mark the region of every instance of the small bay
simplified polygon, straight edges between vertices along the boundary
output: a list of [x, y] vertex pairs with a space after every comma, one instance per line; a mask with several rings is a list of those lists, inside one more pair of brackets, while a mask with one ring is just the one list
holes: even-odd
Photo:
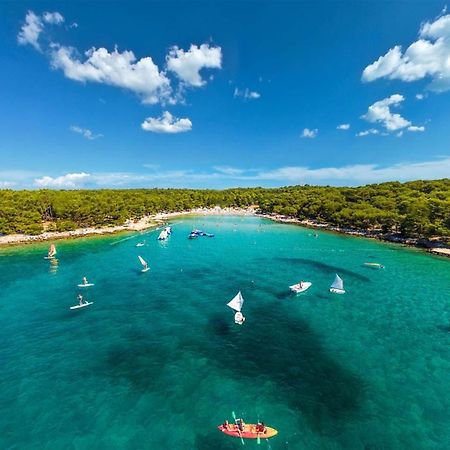
[[[241, 441], [221, 434], [216, 427], [235, 412], [249, 422], [263, 421], [280, 432], [270, 443], [270, 449], [450, 449], [450, 261], [400, 246], [271, 222], [257, 217], [223, 216], [183, 217], [173, 222], [173, 233], [167, 241], [157, 242], [158, 231], [57, 242], [57, 263], [45, 259], [48, 243], [0, 249], [0, 449], [175, 449], [222, 450], [242, 448]], [[227, 302], [241, 289], [246, 320], [243, 326], [235, 325]], [[346, 295], [332, 295], [328, 290], [337, 272], [344, 281]], [[299, 295], [290, 294], [288, 286], [301, 280], [313, 282], [311, 289]], [[79, 292], [95, 304], [77, 311], [70, 310]], [[186, 236], [195, 227], [216, 235], [189, 240]], [[148, 261], [151, 271], [141, 274], [138, 254]], [[76, 286], [85, 275], [95, 286], [81, 290]], [[362, 265], [366, 262], [378, 262], [386, 267], [378, 270]], [[256, 448], [258, 443], [247, 441], [245, 447]], [[269, 448], [269, 442], [262, 441], [260, 448]], [[145, 246], [137, 248], [136, 243], [145, 241]]]

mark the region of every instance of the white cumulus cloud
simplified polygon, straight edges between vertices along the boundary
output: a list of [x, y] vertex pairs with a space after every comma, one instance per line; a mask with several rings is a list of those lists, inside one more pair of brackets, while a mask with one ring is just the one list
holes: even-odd
[[440, 17], [433, 22], [426, 22], [421, 26], [418, 39], [414, 42], [403, 52], [401, 46], [397, 45], [392, 48], [383, 56], [365, 68], [362, 75], [362, 81], [370, 82], [380, 78], [397, 79], [407, 82], [411, 82], [428, 77], [431, 81], [428, 88], [433, 91], [440, 92], [450, 89], [450, 15], [446, 14]]
[[311, 139], [316, 137], [318, 133], [318, 129], [317, 128], [315, 129], [304, 128], [300, 137], [305, 138], [311, 138]]
[[72, 189], [77, 188], [85, 184], [89, 180], [91, 176], [89, 173], [82, 172], [80, 173], [70, 173], [58, 177], [44, 176], [40, 178], [35, 179], [35, 185], [40, 187], [47, 188], [68, 188]]
[[149, 117], [141, 124], [141, 128], [146, 131], [149, 131], [157, 133], [167, 133], [172, 134], [190, 131], [192, 128], [192, 124], [191, 120], [187, 118], [183, 118], [179, 119], [175, 117], [169, 112], [165, 111], [160, 117], [156, 118]]
[[158, 67], [153, 61], [151, 57], [145, 57], [138, 60], [132, 51], [119, 52], [117, 48], [110, 52], [104, 48], [92, 48], [85, 53], [86, 60], [82, 61], [77, 57], [74, 47], [57, 46], [52, 50], [51, 63], [53, 68], [62, 70], [67, 78], [82, 82], [93, 82], [102, 83], [130, 90], [139, 95], [144, 103], [154, 104], [162, 99], [167, 98], [170, 93], [170, 82], [163, 72], [159, 71]]
[[58, 12], [51, 12], [53, 13], [48, 12], [44, 12], [43, 16], [42, 17], [45, 23], [54, 24], [58, 25], [63, 23], [64, 21], [64, 17]]
[[201, 78], [200, 71], [205, 68], [213, 68], [220, 69], [222, 66], [222, 54], [221, 47], [212, 47], [208, 44], [202, 44], [198, 46], [192, 44], [187, 52], [177, 46], [171, 48], [166, 58], [167, 69], [174, 72], [179, 79], [187, 85], [195, 87], [203, 86], [206, 82]]
[[41, 49], [38, 41], [39, 37], [43, 30], [44, 26], [41, 18], [32, 11], [31, 10], [26, 13], [25, 22], [22, 26], [17, 38], [19, 44], [24, 45], [28, 44], [32, 45], [35, 49], [40, 51]]
[[390, 108], [398, 106], [404, 101], [404, 97], [398, 94], [394, 94], [387, 98], [376, 102], [368, 108], [368, 112], [361, 117], [370, 123], [381, 123], [388, 131], [395, 131], [410, 126], [411, 122], [403, 118], [400, 114], [392, 113]]
[[355, 135], [358, 137], [362, 137], [370, 135], [378, 135], [379, 133], [380, 132], [376, 129], [370, 128], [372, 129], [365, 130], [360, 132]]
[[425, 131], [425, 127], [423, 126], [409, 126], [408, 129], [408, 131], [417, 132], [421, 132]]
[[346, 123], [342, 124], [341, 124], [337, 126], [337, 129], [340, 130], [349, 130], [350, 128], [350, 124]]
[[94, 140], [104, 136], [101, 134], [94, 134], [91, 130], [74, 125], [70, 126], [70, 130], [76, 133], [80, 134], [84, 137], [89, 140]]

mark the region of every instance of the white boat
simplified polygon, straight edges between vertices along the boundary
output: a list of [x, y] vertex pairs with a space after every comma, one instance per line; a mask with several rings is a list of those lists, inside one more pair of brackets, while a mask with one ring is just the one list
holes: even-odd
[[146, 272], [147, 271], [151, 269], [148, 266], [147, 262], [140, 256], [138, 256], [138, 258], [141, 263], [143, 267], [142, 272]]
[[83, 308], [89, 306], [93, 304], [93, 302], [86, 302], [84, 303], [72, 306], [69, 308], [72, 310]]
[[145, 244], [145, 242], [140, 242], [136, 244], [136, 247], [143, 247]]
[[166, 228], [165, 226], [165, 230], [169, 236], [172, 232], [172, 230], [171, 226], [167, 226]]
[[382, 264], [373, 262], [365, 262], [363, 265], [367, 267], [378, 269], [384, 269], [384, 266]]
[[166, 229], [163, 229], [159, 235], [157, 239], [160, 240], [166, 240], [168, 237], [168, 231], [167, 233]]
[[302, 282], [289, 286], [290, 290], [295, 293], [299, 293], [304, 292], [311, 287], [312, 283], [310, 282], [306, 282], [302, 281]]
[[330, 288], [330, 292], [333, 293], [340, 294], [344, 294], [345, 292], [343, 284], [343, 280], [340, 278], [338, 274], [336, 274], [335, 279], [332, 284]]
[[51, 244], [48, 251], [48, 255], [43, 259], [54, 259], [56, 254], [57, 253], [56, 248], [54, 244]]
[[231, 301], [227, 303], [227, 307], [228, 306], [235, 311], [235, 315], [234, 317], [235, 323], [241, 325], [244, 323], [245, 319], [241, 311], [244, 301], [244, 300], [240, 291], [236, 294], [236, 295]]

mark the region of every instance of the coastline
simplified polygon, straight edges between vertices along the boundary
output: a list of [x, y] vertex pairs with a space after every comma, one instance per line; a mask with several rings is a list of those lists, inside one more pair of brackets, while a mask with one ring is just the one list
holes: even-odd
[[122, 232], [142, 231], [163, 225], [169, 220], [180, 216], [193, 215], [229, 215], [256, 216], [264, 218], [280, 223], [292, 224], [314, 229], [319, 229], [358, 237], [362, 237], [419, 248], [435, 255], [450, 257], [450, 248], [437, 241], [422, 239], [407, 238], [394, 234], [385, 234], [378, 231], [371, 231], [343, 228], [311, 220], [302, 220], [284, 215], [257, 213], [256, 207], [239, 208], [235, 207], [229, 207], [223, 208], [217, 206], [213, 208], [196, 208], [186, 211], [166, 212], [145, 216], [138, 220], [128, 220], [124, 225], [81, 228], [72, 231], [56, 232], [45, 232], [38, 235], [32, 235], [16, 234], [0, 236], [0, 246], [10, 246], [64, 239], [73, 239], [92, 236], [114, 234]]
[[130, 231], [141, 231], [160, 226], [164, 224], [169, 220], [178, 216], [193, 215], [255, 215], [255, 209], [251, 208], [224, 208], [217, 207], [213, 208], [200, 208], [184, 211], [161, 213], [145, 216], [138, 220], [128, 220], [124, 225], [80, 228], [75, 230], [56, 232], [58, 231], [44, 232], [38, 235], [15, 234], [0, 236], [0, 246], [10, 246], [41, 242], [64, 239], [79, 238], [93, 236], [113, 234]]
[[450, 257], [450, 248], [446, 246], [440, 241], [425, 239], [407, 238], [397, 234], [389, 233], [383, 233], [379, 231], [371, 231], [343, 228], [331, 225], [327, 223], [322, 223], [311, 220], [301, 220], [287, 216], [275, 214], [258, 214], [258, 216], [277, 222], [297, 225], [315, 229], [319, 229], [353, 236], [379, 240], [386, 242], [399, 244], [424, 250], [435, 255], [441, 256]]

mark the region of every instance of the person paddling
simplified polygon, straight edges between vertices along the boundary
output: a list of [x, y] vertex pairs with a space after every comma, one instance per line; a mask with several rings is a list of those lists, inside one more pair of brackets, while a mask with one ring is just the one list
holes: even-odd
[[85, 285], [89, 284], [88, 283], [88, 281], [86, 277], [84, 276], [82, 280], [82, 283]]
[[80, 294], [78, 294], [79, 305], [81, 306], [86, 302], [83, 299], [82, 295]]

